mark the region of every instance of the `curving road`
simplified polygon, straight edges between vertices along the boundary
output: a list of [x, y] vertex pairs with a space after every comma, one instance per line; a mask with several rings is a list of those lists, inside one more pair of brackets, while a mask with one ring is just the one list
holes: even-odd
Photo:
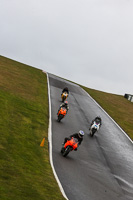
[[[50, 88], [52, 131], [52, 145], [53, 165], [67, 197], [70, 200], [133, 200], [133, 144], [107, 114], [103, 111], [99, 105], [95, 103], [91, 97], [82, 89], [78, 86], [70, 82], [66, 81], [51, 74], [48, 74]], [[81, 128], [85, 133], [84, 139], [77, 152], [71, 152], [65, 159], [60, 153], [61, 145], [65, 137], [79, 131]], [[67, 85], [71, 93], [68, 98], [69, 106], [69, 111], [65, 118], [59, 123], [57, 121], [57, 111], [61, 102], [61, 95], [62, 89]], [[88, 133], [88, 128], [92, 119], [99, 114], [104, 122], [100, 130], [92, 139]]]

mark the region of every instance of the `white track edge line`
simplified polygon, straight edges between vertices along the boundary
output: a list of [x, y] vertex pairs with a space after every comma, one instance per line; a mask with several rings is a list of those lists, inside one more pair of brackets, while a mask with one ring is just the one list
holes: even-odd
[[57, 175], [53, 164], [52, 151], [52, 131], [51, 126], [52, 128], [51, 115], [51, 101], [50, 94], [50, 90], [49, 79], [47, 71], [46, 73], [47, 77], [48, 93], [49, 109], [49, 121], [48, 134], [49, 150], [49, 154], [50, 162], [54, 175], [59, 187], [62, 194], [66, 200], [69, 200], [66, 195], [59, 179]]
[[125, 135], [130, 141], [133, 145], [133, 142], [129, 136], [128, 136], [126, 132], [124, 132], [124, 130], [117, 124], [115, 120], [113, 120], [109, 114], [95, 101], [81, 86], [81, 89], [86, 93], [87, 93], [87, 94], [98, 106], [101, 110], [103, 110], [106, 115], [114, 122], [117, 126]]

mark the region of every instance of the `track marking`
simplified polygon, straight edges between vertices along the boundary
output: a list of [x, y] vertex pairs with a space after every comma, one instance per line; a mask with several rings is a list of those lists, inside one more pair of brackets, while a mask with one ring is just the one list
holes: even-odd
[[49, 154], [50, 162], [53, 172], [59, 187], [62, 194], [66, 200], [69, 200], [66, 195], [59, 179], [57, 175], [53, 164], [52, 149], [52, 128], [51, 113], [51, 102], [50, 93], [50, 89], [49, 80], [48, 73], [46, 73], [47, 77], [48, 93], [49, 109], [49, 121], [48, 134], [49, 150]]

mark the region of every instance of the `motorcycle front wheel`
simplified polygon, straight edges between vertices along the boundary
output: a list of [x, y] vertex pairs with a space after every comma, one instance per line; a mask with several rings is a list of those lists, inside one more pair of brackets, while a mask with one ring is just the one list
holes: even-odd
[[64, 116], [60, 114], [59, 113], [57, 121], [60, 122]]
[[65, 158], [70, 152], [71, 150], [72, 152], [72, 147], [71, 146], [67, 146], [65, 150], [62, 154]]
[[61, 149], [61, 153], [63, 154], [65, 150], [65, 148], [63, 146]]

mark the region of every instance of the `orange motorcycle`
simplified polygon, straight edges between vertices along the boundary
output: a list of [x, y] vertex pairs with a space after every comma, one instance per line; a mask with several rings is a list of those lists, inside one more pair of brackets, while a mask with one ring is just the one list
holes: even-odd
[[66, 93], [65, 91], [64, 93], [62, 93], [61, 97], [63, 103], [66, 99], [67, 99], [68, 95], [67, 91]]
[[78, 148], [78, 145], [79, 143], [77, 138], [73, 138], [73, 137], [69, 140], [67, 140], [67, 141], [64, 145], [61, 150], [62, 155], [65, 157], [71, 152], [69, 151], [72, 151]]
[[62, 107], [61, 107], [60, 111], [59, 109], [57, 116], [58, 114], [58, 119], [57, 119], [59, 123], [63, 118], [64, 118], [67, 112], [66, 108]]

